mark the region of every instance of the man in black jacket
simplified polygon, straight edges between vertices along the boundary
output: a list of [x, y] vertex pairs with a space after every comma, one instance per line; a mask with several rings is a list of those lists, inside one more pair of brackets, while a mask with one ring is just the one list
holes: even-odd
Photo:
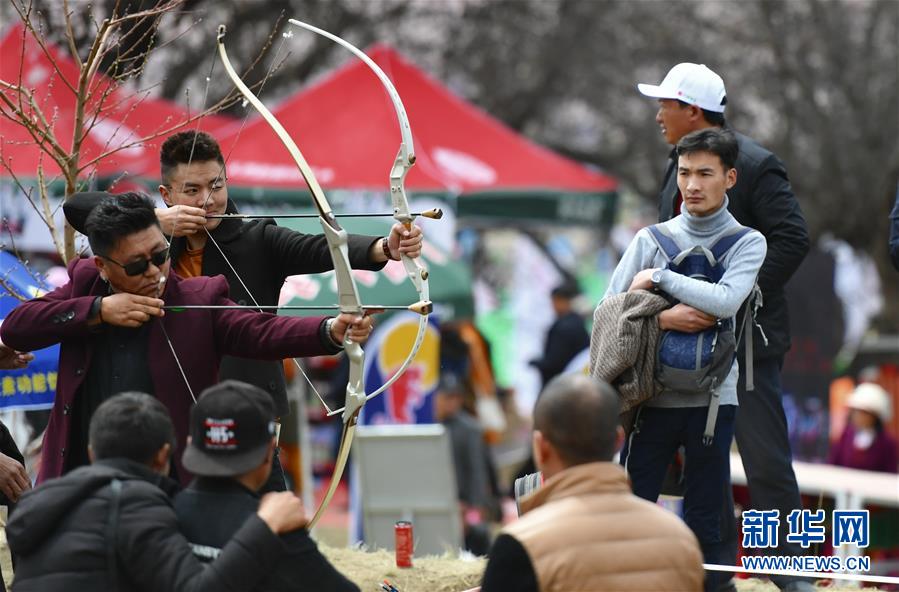
[[[275, 433], [275, 411], [271, 397], [264, 391], [250, 384], [229, 380], [209, 388], [202, 393], [191, 414], [190, 441], [182, 459], [183, 465], [199, 477], [175, 498], [175, 510], [183, 531], [198, 558], [205, 562], [218, 557], [245, 519], [257, 511], [260, 489], [267, 481], [276, 444]], [[338, 572], [319, 551], [306, 529], [299, 529], [280, 537], [287, 551], [273, 566], [260, 588], [269, 592], [304, 590], [338, 592], [358, 592], [359, 588]]]
[[[786, 418], [783, 408], [780, 375], [784, 357], [790, 346], [789, 321], [784, 286], [807, 254], [810, 244], [807, 227], [801, 209], [790, 185], [784, 165], [777, 156], [743, 134], [735, 133], [739, 147], [736, 185], [728, 191], [729, 209], [738, 222], [762, 232], [767, 242], [767, 255], [757, 278], [763, 297], [763, 306], [758, 312], [756, 325], [753, 329], [752, 351], [754, 391], [746, 392], [746, 357], [742, 339], [738, 358], [740, 369], [735, 435], [746, 472], [753, 507], [764, 510], [779, 509], [781, 518], [780, 545], [770, 552], [779, 555], [802, 555], [800, 546], [786, 543], [786, 518], [793, 509], [801, 509], [801, 501], [792, 465]], [[660, 85], [638, 84], [639, 92], [660, 101], [656, 119], [667, 142], [673, 146], [686, 134], [699, 129], [725, 126], [724, 112], [727, 99], [723, 79], [704, 65], [681, 63], [672, 68]], [[665, 173], [659, 200], [660, 221], [665, 221], [679, 214], [683, 200], [677, 186], [677, 156], [672, 150]], [[680, 304], [662, 313], [668, 325], [689, 332], [703, 329], [716, 322], [714, 318], [688, 306]], [[737, 543], [732, 494], [728, 485], [728, 507], [724, 509], [722, 535], [728, 547], [729, 558], [735, 564]], [[775, 575], [772, 579], [783, 591], [813, 589], [806, 581]]]
[[187, 541], [180, 532], [169, 496], [176, 485], [166, 478], [175, 438], [174, 429], [166, 408], [154, 397], [140, 393], [123, 393], [106, 401], [96, 410], [90, 425], [90, 453], [94, 463], [50, 481], [23, 496], [6, 529], [10, 548], [17, 561], [13, 590], [17, 592], [92, 591], [227, 591], [242, 592], [253, 589], [282, 557], [284, 547], [277, 535], [302, 526], [307, 522], [299, 499], [288, 492], [267, 495], [255, 513], [248, 513], [217, 560], [206, 569], [194, 558]]
[[551, 379], [562, 373], [574, 357], [590, 345], [590, 337], [586, 330], [584, 320], [573, 308], [573, 302], [579, 293], [578, 287], [571, 282], [566, 282], [551, 290], [551, 301], [556, 317], [549, 329], [545, 339], [544, 350], [542, 357], [531, 361], [531, 365], [535, 366], [541, 374], [541, 387], [546, 386]]

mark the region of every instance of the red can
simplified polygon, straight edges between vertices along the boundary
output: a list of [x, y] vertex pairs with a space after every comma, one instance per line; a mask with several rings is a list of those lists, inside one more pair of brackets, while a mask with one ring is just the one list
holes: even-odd
[[399, 521], [395, 523], [395, 544], [396, 566], [400, 568], [412, 568], [413, 546], [413, 527], [411, 522], [407, 521]]

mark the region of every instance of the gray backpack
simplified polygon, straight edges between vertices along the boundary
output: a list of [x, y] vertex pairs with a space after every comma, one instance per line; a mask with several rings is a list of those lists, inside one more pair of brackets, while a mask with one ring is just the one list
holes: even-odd
[[[760, 305], [760, 292], [756, 285], [745, 304], [746, 311], [736, 333], [732, 319], [721, 319], [714, 326], [696, 333], [685, 333], [673, 330], [663, 331], [658, 343], [655, 370], [655, 378], [665, 390], [688, 394], [710, 394], [709, 410], [703, 440], [704, 445], [711, 445], [720, 399], [718, 388], [728, 376], [736, 356], [737, 344], [745, 329], [752, 321], [755, 311]], [[682, 250], [659, 224], [648, 227], [651, 234], [667, 261], [667, 269], [692, 278], [717, 283], [725, 273], [720, 261], [733, 246], [752, 229], [742, 226], [723, 236], [710, 248], [698, 246]], [[747, 390], [752, 390], [752, 340], [750, 331], [746, 331], [747, 377]]]

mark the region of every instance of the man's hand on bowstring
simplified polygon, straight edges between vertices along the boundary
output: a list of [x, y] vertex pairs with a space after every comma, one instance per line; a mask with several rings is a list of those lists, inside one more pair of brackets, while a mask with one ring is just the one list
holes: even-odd
[[207, 221], [205, 209], [182, 205], [175, 205], [167, 208], [157, 208], [155, 212], [164, 235], [168, 237], [181, 237], [191, 235], [205, 228]]
[[108, 324], [122, 327], [135, 328], [139, 327], [154, 317], [164, 317], [163, 300], [159, 299], [127, 293], [118, 293], [109, 296], [103, 297], [101, 301], [99, 320]]

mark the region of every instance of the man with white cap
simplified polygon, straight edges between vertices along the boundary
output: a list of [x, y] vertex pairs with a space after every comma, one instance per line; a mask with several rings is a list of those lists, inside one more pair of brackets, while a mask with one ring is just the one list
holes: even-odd
[[[767, 255], [757, 278], [764, 299], [753, 329], [752, 351], [754, 390], [746, 394], [746, 357], [741, 339], [739, 355], [740, 374], [735, 434], [747, 476], [752, 507], [765, 510], [779, 509], [781, 517], [802, 506], [793, 468], [785, 414], [783, 409], [780, 376], [784, 355], [790, 346], [789, 323], [784, 287], [807, 253], [810, 245], [807, 227], [801, 209], [789, 183], [785, 167], [778, 157], [747, 136], [735, 132], [739, 147], [736, 184], [727, 191], [728, 209], [738, 222], [762, 232], [767, 242]], [[710, 127], [726, 127], [724, 112], [728, 100], [723, 79], [705, 65], [681, 62], [672, 68], [659, 85], [637, 84], [639, 92], [660, 102], [656, 119], [667, 142], [673, 146], [687, 133]], [[677, 186], [677, 154], [672, 150], [665, 173], [659, 198], [659, 221], [666, 221], [679, 214], [683, 200]], [[710, 316], [683, 303], [661, 313], [667, 326], [687, 333], [705, 329], [717, 321]], [[726, 557], [729, 562], [736, 563], [737, 531], [734, 519], [732, 494], [728, 486], [727, 503], [723, 511], [722, 532], [727, 548]], [[807, 581], [785, 576], [775, 576], [771, 578], [782, 590], [800, 591], [813, 589]], [[768, 550], [775, 555], [802, 555], [800, 546], [786, 543], [786, 520], [782, 520], [778, 549]]]

